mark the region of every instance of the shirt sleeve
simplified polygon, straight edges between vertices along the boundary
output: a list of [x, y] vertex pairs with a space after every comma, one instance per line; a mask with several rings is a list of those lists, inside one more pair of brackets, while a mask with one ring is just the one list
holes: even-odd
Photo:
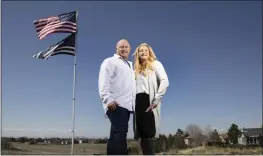
[[100, 68], [98, 84], [99, 88], [99, 94], [103, 104], [107, 105], [112, 102], [114, 101], [110, 92], [110, 82], [111, 76], [112, 76], [114, 71], [114, 67], [111, 63], [109, 58], [103, 61]]
[[166, 92], [167, 89], [169, 85], [169, 82], [168, 77], [164, 68], [161, 62], [157, 61], [155, 61], [154, 66], [155, 71], [157, 78], [159, 81], [160, 82], [159, 87], [156, 94], [155, 95], [153, 102], [153, 104], [159, 104], [160, 101], [163, 97]]

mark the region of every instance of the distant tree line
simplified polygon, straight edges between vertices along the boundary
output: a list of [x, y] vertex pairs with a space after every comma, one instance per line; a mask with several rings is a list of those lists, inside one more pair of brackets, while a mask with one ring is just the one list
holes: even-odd
[[[180, 129], [179, 128], [175, 134], [169, 134], [168, 136], [161, 134], [160, 134], [158, 139], [156, 139], [155, 150], [156, 153], [165, 152], [169, 151], [171, 149], [175, 149], [179, 150], [187, 148], [195, 147], [204, 145], [207, 146], [211, 146], [230, 147], [237, 147], [244, 148], [238, 145], [238, 137], [240, 136], [241, 132], [236, 124], [232, 124], [229, 128], [226, 134], [226, 137], [222, 138], [221, 139], [219, 133], [216, 129], [212, 129], [210, 128], [212, 127], [208, 126], [202, 130], [200, 127], [194, 124], [189, 124], [191, 125], [186, 126], [185, 130]], [[139, 154], [137, 149], [129, 149], [131, 153], [135, 154]], [[185, 139], [191, 140], [189, 144], [187, 145]], [[252, 146], [259, 146], [257, 145], [249, 145]]]
[[[189, 124], [184, 130], [178, 129], [175, 134], [169, 134], [168, 136], [161, 134], [159, 136], [155, 142], [155, 149], [156, 153], [165, 152], [171, 149], [182, 149], [191, 147], [195, 147], [204, 145], [209, 146], [233, 146], [238, 144], [238, 138], [241, 133], [237, 125], [232, 123], [226, 134], [228, 136], [224, 138], [224, 142], [222, 142], [222, 136], [221, 139], [217, 130], [212, 128], [208, 126], [202, 129], [197, 125], [193, 124]], [[67, 144], [71, 144], [71, 138], [53, 138], [55, 137], [49, 138], [30, 138], [25, 136], [23, 137], [2, 137], [2, 141], [11, 142], [18, 142], [23, 143], [28, 142], [32, 144], [48, 141], [52, 144], [61, 144], [61, 142], [67, 142]], [[103, 144], [107, 143], [107, 138], [92, 139], [86, 138], [79, 138], [74, 141], [75, 145], [80, 142], [77, 140], [82, 140], [82, 143], [88, 143]], [[188, 144], [186, 144], [186, 140], [188, 140]], [[128, 150], [133, 150], [132, 148]], [[138, 151], [138, 149], [135, 150]]]

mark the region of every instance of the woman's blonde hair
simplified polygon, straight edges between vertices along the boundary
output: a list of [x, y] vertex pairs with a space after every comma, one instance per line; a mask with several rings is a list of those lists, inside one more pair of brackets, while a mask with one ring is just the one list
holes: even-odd
[[[152, 65], [151, 65], [154, 60], [157, 60], [156, 55], [155, 55], [153, 50], [150, 45], [147, 44], [147, 43], [143, 43], [139, 45], [136, 49], [133, 55], [134, 57], [134, 70], [136, 78], [137, 76], [137, 75], [141, 73], [145, 75], [145, 76], [148, 75], [148, 72], [153, 70]], [[139, 51], [142, 46], [144, 46], [148, 47], [149, 51], [149, 56], [148, 60], [146, 64], [142, 64], [142, 63], [139, 57]]]

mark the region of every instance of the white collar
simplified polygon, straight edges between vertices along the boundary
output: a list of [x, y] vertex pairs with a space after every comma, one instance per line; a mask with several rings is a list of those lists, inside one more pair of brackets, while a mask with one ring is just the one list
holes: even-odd
[[[115, 59], [116, 58], [119, 58], [124, 60], [120, 55], [116, 54], [114, 54]], [[128, 60], [127, 60], [126, 61], [130, 63], [132, 62]]]
[[121, 56], [117, 54], [114, 54], [114, 57], [117, 58], [121, 58]]

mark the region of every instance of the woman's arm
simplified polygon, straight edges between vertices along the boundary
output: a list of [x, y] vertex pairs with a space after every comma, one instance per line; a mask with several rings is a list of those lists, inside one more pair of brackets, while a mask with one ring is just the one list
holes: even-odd
[[159, 61], [155, 61], [153, 64], [154, 69], [157, 76], [157, 78], [159, 81], [160, 82], [159, 87], [156, 94], [155, 95], [153, 102], [153, 104], [159, 104], [160, 101], [163, 97], [166, 92], [167, 89], [169, 85], [169, 82], [168, 77], [164, 68], [161, 62]]

